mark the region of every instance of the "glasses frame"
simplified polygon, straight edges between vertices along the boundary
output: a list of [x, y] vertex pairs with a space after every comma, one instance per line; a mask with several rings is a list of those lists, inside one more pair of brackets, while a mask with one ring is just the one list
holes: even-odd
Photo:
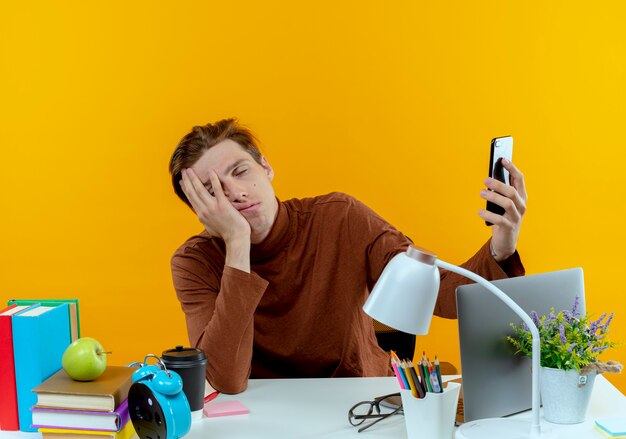
[[[348, 419], [351, 425], [357, 427], [362, 425], [367, 419], [375, 419], [374, 421], [363, 426], [358, 429], [359, 433], [364, 431], [383, 420], [397, 414], [403, 414], [403, 408], [401, 403], [392, 412], [381, 414], [380, 405], [386, 399], [393, 397], [400, 397], [400, 392], [390, 394], [374, 398], [374, 401], [361, 401], [350, 408], [348, 412]], [[365, 405], [369, 405], [369, 407], [366, 414], [362, 415], [358, 415], [354, 413], [356, 409]]]

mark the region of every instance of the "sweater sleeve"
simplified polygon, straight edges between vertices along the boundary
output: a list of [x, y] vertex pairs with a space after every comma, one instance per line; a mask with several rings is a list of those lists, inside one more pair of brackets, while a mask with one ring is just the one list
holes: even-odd
[[[517, 251], [511, 256], [500, 263], [496, 262], [492, 256], [489, 249], [490, 240], [485, 243], [473, 257], [460, 266], [479, 275], [488, 280], [493, 280], [511, 277], [524, 276], [525, 270]], [[456, 297], [456, 288], [461, 285], [473, 283], [473, 281], [463, 276], [440, 268], [441, 280], [439, 293], [434, 313], [438, 316], [446, 318], [457, 318]]]
[[268, 282], [254, 273], [247, 273], [231, 267], [225, 266], [221, 275], [208, 269], [204, 256], [188, 248], [181, 252], [176, 252], [171, 261], [172, 275], [175, 289], [185, 315], [190, 344], [203, 350], [208, 358], [206, 374], [207, 379], [214, 388], [224, 393], [239, 393], [246, 389], [251, 370], [254, 324], [254, 312], [266, 289]]
[[[387, 263], [397, 254], [405, 251], [411, 241], [365, 205], [353, 199], [352, 204], [352, 214], [350, 218], [350, 227], [354, 245], [358, 242], [366, 242], [366, 256], [368, 277], [367, 281], [370, 292]], [[489, 239], [473, 257], [460, 266], [489, 280], [493, 280], [524, 275], [525, 271], [517, 251], [504, 261], [498, 263], [489, 252]], [[473, 281], [461, 275], [440, 269], [440, 288], [434, 312], [435, 315], [446, 318], [457, 318], [456, 299], [456, 287]]]

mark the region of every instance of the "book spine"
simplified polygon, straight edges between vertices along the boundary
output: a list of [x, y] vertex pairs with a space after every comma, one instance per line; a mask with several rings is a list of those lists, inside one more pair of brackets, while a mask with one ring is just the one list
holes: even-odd
[[12, 315], [0, 316], [0, 429], [14, 431], [19, 430], [15, 375], [15, 369], [13, 351], [13, 346]]
[[128, 403], [127, 399], [129, 392], [129, 390], [132, 384], [132, 380], [129, 379], [116, 389], [111, 395], [114, 401], [115, 406], [119, 408], [126, 404], [126, 411], [128, 411]]
[[23, 316], [22, 313], [16, 314], [12, 320], [14, 361], [15, 365], [17, 401], [20, 430], [27, 432], [36, 432], [36, 428], [32, 428], [32, 415], [30, 408], [37, 403], [36, 394], [31, 390], [62, 368], [61, 358], [65, 350], [70, 343], [69, 318], [68, 305], [64, 304], [52, 308], [37, 316]]
[[130, 423], [130, 415], [128, 407], [128, 399], [126, 399], [116, 408], [115, 412], [119, 414], [119, 420], [118, 431], [124, 428], [129, 421]]

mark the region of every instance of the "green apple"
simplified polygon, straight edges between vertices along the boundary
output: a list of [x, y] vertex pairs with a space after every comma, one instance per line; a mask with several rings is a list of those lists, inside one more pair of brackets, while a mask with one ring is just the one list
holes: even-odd
[[93, 338], [89, 337], [82, 337], [71, 343], [66, 349], [62, 358], [62, 367], [69, 376], [75, 380], [80, 381], [90, 381], [100, 376], [105, 371], [107, 359], [105, 351], [100, 342]]

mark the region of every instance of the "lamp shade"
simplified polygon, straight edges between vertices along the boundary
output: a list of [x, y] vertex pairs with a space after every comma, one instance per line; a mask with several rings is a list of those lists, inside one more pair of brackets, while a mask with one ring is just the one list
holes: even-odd
[[400, 331], [414, 334], [423, 335], [428, 333], [438, 294], [440, 281], [440, 274], [434, 263], [435, 257], [420, 251], [410, 246], [407, 252], [398, 254], [387, 264], [363, 307], [364, 311], [374, 319], [384, 324]]

